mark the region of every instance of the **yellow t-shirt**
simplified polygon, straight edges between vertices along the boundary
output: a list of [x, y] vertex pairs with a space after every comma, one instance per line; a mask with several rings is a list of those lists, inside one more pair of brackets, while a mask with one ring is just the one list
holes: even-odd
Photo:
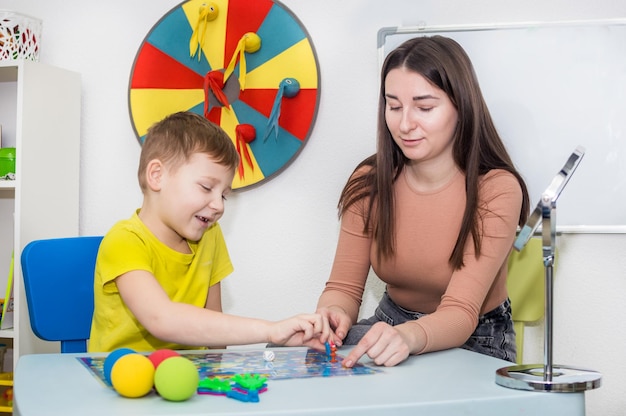
[[171, 249], [160, 241], [140, 220], [137, 211], [131, 218], [117, 222], [105, 236], [101, 244], [96, 262], [94, 288], [95, 307], [88, 350], [92, 352], [108, 352], [121, 347], [131, 348], [137, 351], [150, 351], [167, 348], [174, 349], [186, 349], [201, 348], [201, 346], [185, 346], [162, 341], [151, 335], [137, 320], [124, 303], [118, 291], [115, 280], [118, 276], [133, 270], [144, 270], [153, 274], [172, 301], [190, 304], [200, 307], [205, 307], [209, 288], [219, 282], [233, 271], [233, 269], [220, 226], [216, 223], [207, 230], [199, 242], [188, 242], [193, 254], [184, 254]]

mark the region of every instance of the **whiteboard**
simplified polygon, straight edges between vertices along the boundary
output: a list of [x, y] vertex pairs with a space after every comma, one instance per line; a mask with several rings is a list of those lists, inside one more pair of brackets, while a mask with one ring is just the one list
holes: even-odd
[[558, 200], [556, 212], [557, 229], [563, 232], [626, 233], [626, 20], [551, 22], [482, 26], [448, 26], [388, 27], [380, 29], [378, 35], [379, 64], [390, 51], [409, 38], [439, 34], [454, 39], [462, 45], [472, 60], [484, 96], [496, 126], [516, 166], [526, 181], [530, 193], [531, 207], [536, 205], [542, 193], [573, 151], [580, 146], [586, 150], [580, 165]]

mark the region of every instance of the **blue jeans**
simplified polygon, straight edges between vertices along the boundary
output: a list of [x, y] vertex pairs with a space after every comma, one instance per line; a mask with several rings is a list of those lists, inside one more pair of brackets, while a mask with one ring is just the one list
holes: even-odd
[[[516, 362], [516, 342], [514, 328], [511, 313], [510, 299], [506, 299], [501, 305], [479, 317], [478, 325], [474, 332], [461, 348], [513, 362]], [[361, 320], [351, 328], [343, 342], [344, 345], [356, 345], [374, 323], [382, 321], [392, 326], [420, 318], [426, 314], [407, 310], [397, 305], [385, 292], [373, 316], [367, 319]]]

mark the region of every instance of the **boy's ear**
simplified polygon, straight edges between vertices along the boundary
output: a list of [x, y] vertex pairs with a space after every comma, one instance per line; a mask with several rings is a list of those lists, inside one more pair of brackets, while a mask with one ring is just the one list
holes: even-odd
[[147, 165], [145, 173], [146, 177], [146, 181], [149, 189], [153, 191], [159, 191], [161, 188], [161, 182], [163, 174], [164, 167], [161, 161], [157, 159], [152, 159]]

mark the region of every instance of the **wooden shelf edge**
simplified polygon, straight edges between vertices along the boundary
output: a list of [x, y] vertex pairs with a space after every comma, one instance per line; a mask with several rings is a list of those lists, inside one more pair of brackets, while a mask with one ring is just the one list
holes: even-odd
[[16, 187], [16, 181], [14, 180], [1, 180], [0, 178], [0, 189], [10, 189], [14, 190]]
[[13, 339], [15, 334], [15, 332], [13, 328], [9, 328], [9, 329], [0, 330], [0, 339]]

